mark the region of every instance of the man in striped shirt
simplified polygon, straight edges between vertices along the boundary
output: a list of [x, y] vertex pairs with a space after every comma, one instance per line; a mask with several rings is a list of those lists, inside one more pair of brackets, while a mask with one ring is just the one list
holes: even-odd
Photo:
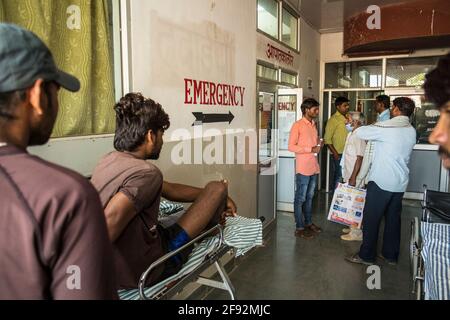
[[301, 108], [304, 118], [294, 124], [291, 130], [289, 142], [289, 151], [296, 153], [296, 185], [294, 209], [295, 210], [296, 230], [295, 235], [305, 239], [313, 239], [314, 235], [323, 231], [319, 227], [312, 223], [312, 203], [317, 184], [318, 176], [320, 169], [317, 157], [323, 146], [323, 144], [319, 138], [317, 128], [314, 120], [319, 116], [319, 103], [313, 99], [308, 99], [303, 102]]

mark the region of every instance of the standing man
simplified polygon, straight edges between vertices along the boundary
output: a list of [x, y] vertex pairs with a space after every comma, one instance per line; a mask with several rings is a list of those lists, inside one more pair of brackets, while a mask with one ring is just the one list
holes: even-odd
[[376, 102], [375, 109], [378, 115], [377, 118], [377, 122], [383, 122], [391, 119], [390, 110], [390, 97], [386, 95], [380, 95], [376, 97]]
[[[371, 167], [374, 156], [375, 145], [376, 141], [369, 141], [366, 147], [365, 152], [359, 174], [358, 178], [362, 181], [364, 185], [368, 184], [368, 177], [369, 171]], [[378, 114], [377, 119], [377, 123], [385, 122], [391, 119], [390, 104], [390, 97], [386, 95], [381, 95], [376, 98], [376, 104], [375, 109]]]
[[112, 250], [99, 197], [96, 191], [87, 179], [71, 171], [28, 154], [26, 150], [29, 146], [43, 145], [49, 140], [58, 112], [58, 92], [61, 87], [73, 92], [79, 91], [80, 83], [76, 78], [59, 70], [56, 66], [50, 51], [35, 34], [13, 25], [0, 23], [0, 299], [66, 299], [73, 300], [112, 299], [117, 297], [113, 268]]
[[348, 124], [347, 126], [349, 133], [346, 142], [345, 149], [344, 149], [342, 165], [341, 165], [343, 173], [343, 181], [353, 187], [362, 188], [364, 187], [363, 182], [358, 176], [360, 171], [363, 160], [364, 155], [367, 142], [357, 137], [356, 130], [364, 124], [365, 120], [363, 114], [359, 112], [351, 112], [352, 123]]
[[424, 87], [427, 99], [431, 101], [440, 107], [441, 116], [429, 139], [430, 143], [439, 145], [440, 147], [439, 152], [443, 161], [443, 165], [448, 169], [450, 169], [450, 53], [439, 61], [437, 68], [429, 73], [426, 77], [426, 81]]
[[382, 219], [385, 215], [385, 223], [382, 253], [381, 258], [391, 264], [396, 264], [399, 257], [402, 202], [409, 180], [409, 171], [408, 166], [413, 149], [416, 143], [416, 132], [410, 123], [410, 118], [415, 108], [414, 102], [408, 98], [396, 98], [391, 111], [392, 119], [387, 121], [370, 126], [359, 128], [355, 133], [361, 140], [376, 141], [374, 157], [369, 175], [363, 221], [363, 242], [359, 252], [347, 258], [349, 262], [369, 265], [375, 263], [379, 228]]
[[[345, 147], [342, 159], [343, 181], [352, 187], [363, 188], [365, 187], [363, 179], [359, 175], [366, 147], [366, 141], [359, 139], [356, 135], [356, 130], [365, 123], [364, 115], [360, 112], [350, 112], [352, 122], [346, 126], [350, 133], [347, 138]], [[351, 225], [350, 227], [343, 230], [346, 234], [341, 236], [341, 239], [347, 241], [362, 241], [362, 230]]]
[[296, 153], [296, 186], [294, 207], [295, 213], [296, 228], [295, 235], [305, 239], [313, 239], [314, 235], [321, 232], [321, 228], [312, 223], [312, 203], [314, 196], [320, 169], [317, 156], [324, 144], [319, 139], [317, 128], [314, 120], [319, 116], [319, 103], [313, 99], [308, 99], [303, 102], [301, 109], [304, 117], [295, 123], [291, 130], [289, 142], [289, 151]]
[[332, 184], [330, 189], [334, 192], [342, 178], [342, 169], [340, 165], [348, 133], [346, 128], [347, 118], [346, 118], [350, 108], [348, 99], [344, 97], [338, 97], [335, 102], [335, 105], [337, 110], [335, 114], [329, 119], [326, 127], [324, 140], [331, 153], [331, 163], [332, 161], [334, 174], [332, 180]]

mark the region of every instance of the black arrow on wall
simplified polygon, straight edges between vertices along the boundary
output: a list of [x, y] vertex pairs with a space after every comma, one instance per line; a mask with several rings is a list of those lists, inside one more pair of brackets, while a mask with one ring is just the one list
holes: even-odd
[[231, 123], [235, 117], [234, 116], [230, 111], [229, 114], [207, 114], [200, 112], [193, 112], [194, 117], [195, 116], [196, 120], [193, 125], [194, 126], [202, 125], [206, 123], [215, 123], [228, 122], [230, 125]]

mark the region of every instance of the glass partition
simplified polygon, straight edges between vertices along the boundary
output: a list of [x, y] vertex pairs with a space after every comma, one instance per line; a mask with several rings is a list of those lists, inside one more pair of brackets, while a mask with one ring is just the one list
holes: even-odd
[[296, 86], [297, 86], [298, 78], [297, 74], [293, 74], [286, 72], [282, 71], [281, 74], [281, 82], [289, 84]]
[[440, 114], [438, 108], [434, 104], [427, 102], [423, 94], [415, 94], [409, 95], [401, 94], [391, 95], [392, 102], [396, 98], [400, 97], [405, 96], [412, 99], [415, 103], [416, 107], [415, 112], [412, 118], [412, 123], [417, 132], [417, 144], [429, 144], [428, 140], [431, 133], [435, 127], [439, 119]]
[[259, 92], [259, 129], [260, 137], [259, 158], [259, 162], [263, 162], [273, 157], [274, 155], [272, 133], [273, 128], [274, 130], [275, 118], [275, 94], [273, 93]]
[[357, 61], [351, 62], [329, 63], [325, 65], [325, 89], [354, 88], [382, 88], [382, 60], [371, 60], [369, 61]]
[[262, 78], [278, 82], [278, 71], [277, 69], [266, 66], [259, 64], [257, 66], [257, 76], [260, 78]]
[[436, 67], [439, 59], [439, 57], [421, 57], [418, 58], [387, 59], [386, 80], [386, 87], [416, 87], [421, 88], [425, 80], [425, 75]]
[[294, 123], [296, 122], [297, 95], [280, 95], [278, 98], [278, 106], [279, 144], [279, 150], [287, 151], [288, 147], [290, 132]]
[[292, 14], [283, 6], [282, 23], [282, 42], [286, 44], [290, 47], [294, 49], [298, 49], [297, 38], [298, 40], [298, 18]]
[[258, 0], [257, 11], [258, 15], [258, 29], [277, 39], [279, 34], [278, 19], [279, 14], [278, 9], [278, 1], [274, 0]]

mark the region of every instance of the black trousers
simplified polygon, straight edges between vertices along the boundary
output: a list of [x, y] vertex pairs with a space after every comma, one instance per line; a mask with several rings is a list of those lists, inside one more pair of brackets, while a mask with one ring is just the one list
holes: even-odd
[[382, 190], [376, 183], [370, 182], [368, 185], [363, 220], [363, 242], [359, 254], [360, 258], [367, 261], [374, 262], [377, 254], [377, 246], [380, 224], [384, 215], [385, 219], [385, 225], [383, 238], [382, 255], [387, 259], [394, 261], [398, 260], [400, 247], [401, 227], [401, 222], [402, 200], [405, 193], [395, 193]]

